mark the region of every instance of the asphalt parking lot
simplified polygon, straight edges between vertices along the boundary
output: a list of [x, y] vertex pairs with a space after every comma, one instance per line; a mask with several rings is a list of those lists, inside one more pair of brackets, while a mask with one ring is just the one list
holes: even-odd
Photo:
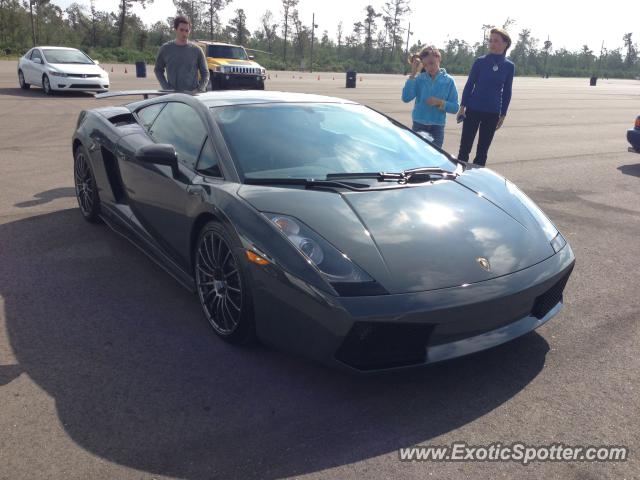
[[[361, 377], [334, 371], [287, 354], [263, 348], [237, 349], [218, 340], [204, 319], [197, 300], [129, 243], [104, 226], [89, 225], [81, 218], [74, 195], [70, 140], [79, 111], [99, 105], [125, 103], [125, 99], [96, 100], [82, 93], [46, 97], [39, 88], [24, 92], [17, 87], [16, 62], [0, 62], [0, 411], [0, 479], [85, 478], [149, 479], [154, 478], [416, 478], [628, 479], [640, 477], [640, 320], [640, 155], [627, 152], [625, 133], [640, 112], [640, 81], [602, 80], [590, 88], [587, 79], [516, 79], [509, 116], [493, 142], [487, 165], [515, 182], [544, 209], [572, 245], [578, 262], [565, 292], [565, 310], [539, 330], [491, 351], [424, 369]], [[445, 445], [462, 441], [472, 445], [524, 443], [532, 445], [628, 445], [631, 458], [623, 463], [551, 462], [541, 463], [399, 462], [398, 448], [416, 445]], [[277, 73], [267, 81], [267, 89], [318, 93], [354, 99], [409, 124], [411, 105], [400, 102], [402, 76], [363, 74], [355, 89], [344, 89], [344, 74]], [[154, 78], [135, 79], [133, 66], [116, 65], [111, 76], [112, 90], [157, 87]], [[456, 154], [461, 130], [450, 115], [444, 147]], [[456, 78], [460, 92], [466, 79]]]

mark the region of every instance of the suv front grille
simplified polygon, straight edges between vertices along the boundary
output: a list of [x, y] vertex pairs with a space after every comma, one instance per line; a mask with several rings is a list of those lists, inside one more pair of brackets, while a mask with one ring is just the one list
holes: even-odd
[[225, 66], [224, 69], [224, 73], [244, 74], [251, 75], [261, 75], [261, 69], [255, 67], [235, 66]]

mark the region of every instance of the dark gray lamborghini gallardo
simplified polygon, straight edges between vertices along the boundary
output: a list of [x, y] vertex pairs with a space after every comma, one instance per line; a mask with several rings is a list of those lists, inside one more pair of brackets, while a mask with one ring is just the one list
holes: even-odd
[[81, 213], [89, 222], [103, 221], [130, 240], [198, 296], [206, 318], [219, 336], [232, 343], [246, 343], [256, 338], [269, 345], [356, 370], [376, 370], [433, 363], [493, 347], [537, 328], [561, 311], [564, 288], [576, 261], [569, 245], [543, 212], [512, 183], [488, 169], [460, 162], [394, 120], [357, 103], [335, 98], [278, 92], [226, 91], [194, 95], [170, 93], [119, 106], [82, 111], [73, 138], [75, 185]]

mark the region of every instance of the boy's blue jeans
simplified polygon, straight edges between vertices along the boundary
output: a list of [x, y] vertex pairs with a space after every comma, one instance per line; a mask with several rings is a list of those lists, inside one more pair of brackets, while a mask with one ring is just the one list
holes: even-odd
[[442, 147], [444, 138], [444, 125], [434, 125], [436, 124], [428, 125], [422, 124], [418, 122], [413, 122], [412, 128], [415, 132], [422, 131], [429, 133], [433, 138], [433, 142], [437, 147]]

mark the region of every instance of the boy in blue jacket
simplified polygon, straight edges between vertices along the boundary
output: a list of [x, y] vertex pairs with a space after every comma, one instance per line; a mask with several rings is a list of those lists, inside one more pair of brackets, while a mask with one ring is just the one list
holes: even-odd
[[[427, 46], [413, 59], [411, 73], [405, 84], [402, 93], [402, 100], [406, 103], [416, 99], [412, 114], [413, 124], [412, 129], [417, 132], [422, 131], [428, 132], [433, 138], [433, 143], [439, 147], [443, 144], [446, 119], [446, 113], [457, 113], [459, 108], [458, 93], [453, 79], [444, 68], [440, 68], [441, 54], [439, 50], [432, 46]], [[423, 73], [418, 72], [424, 68]]]

